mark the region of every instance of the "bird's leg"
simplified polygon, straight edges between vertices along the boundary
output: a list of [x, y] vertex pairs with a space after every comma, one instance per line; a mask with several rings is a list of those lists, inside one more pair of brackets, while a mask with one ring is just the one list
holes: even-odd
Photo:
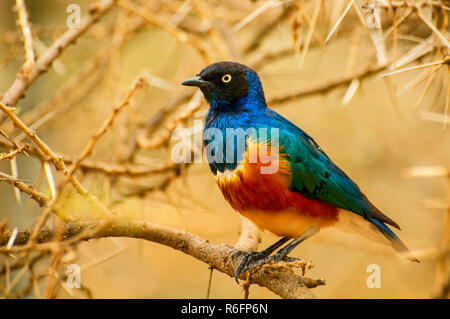
[[260, 252], [250, 252], [245, 255], [244, 255], [235, 271], [235, 278], [236, 282], [238, 282], [238, 278], [241, 273], [242, 273], [244, 268], [248, 268], [247, 267], [248, 264], [264, 258], [267, 257], [273, 252], [289, 240], [288, 238], [281, 238], [281, 239], [277, 241], [277, 242], [265, 249]]
[[320, 230], [314, 227], [311, 227], [303, 233], [281, 249], [273, 256], [267, 255], [260, 258], [247, 263], [246, 267], [239, 272], [243, 273], [252, 269], [259, 266], [272, 262], [276, 263], [283, 260], [290, 261], [296, 260], [297, 259], [286, 256], [299, 244], [315, 234]]

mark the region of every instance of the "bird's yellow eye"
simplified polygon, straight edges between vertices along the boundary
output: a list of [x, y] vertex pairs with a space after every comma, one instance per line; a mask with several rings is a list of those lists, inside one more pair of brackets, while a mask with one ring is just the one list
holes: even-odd
[[230, 74], [226, 74], [222, 76], [222, 82], [227, 83], [231, 81], [232, 77]]

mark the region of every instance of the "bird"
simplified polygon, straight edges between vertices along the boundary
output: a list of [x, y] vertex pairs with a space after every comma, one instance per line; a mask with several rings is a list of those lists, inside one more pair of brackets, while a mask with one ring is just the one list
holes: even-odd
[[[185, 86], [192, 86], [200, 89], [210, 106], [204, 121], [203, 144], [209, 166], [224, 197], [234, 210], [250, 220], [261, 230], [266, 230], [282, 238], [261, 252], [246, 252], [235, 271], [234, 276], [237, 282], [240, 275], [264, 263], [295, 260], [287, 255], [299, 244], [314, 235], [322, 228], [334, 227], [349, 232], [357, 233], [369, 239], [390, 246], [411, 261], [419, 262], [390, 227], [401, 230], [397, 223], [377, 209], [351, 178], [338, 167], [309, 135], [290, 121], [268, 107], [266, 101], [261, 81], [257, 73], [247, 66], [236, 62], [223, 61], [211, 64], [203, 69], [199, 74], [181, 83]], [[239, 139], [244, 141], [242, 146], [237, 145]]]

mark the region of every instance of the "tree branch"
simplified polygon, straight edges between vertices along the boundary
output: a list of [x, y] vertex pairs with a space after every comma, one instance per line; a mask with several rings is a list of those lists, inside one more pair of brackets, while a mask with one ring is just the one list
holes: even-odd
[[[146, 240], [161, 244], [183, 252], [209, 265], [215, 269], [232, 277], [237, 266], [243, 256], [242, 252], [226, 244], [213, 244], [204, 239], [189, 232], [141, 221], [124, 222], [120, 221], [113, 221], [106, 227], [99, 227], [97, 232], [85, 231], [91, 229], [96, 229], [100, 222], [95, 221], [91, 222], [72, 222], [66, 224], [61, 238], [64, 241], [83, 233], [87, 234], [80, 239], [87, 240], [96, 238], [115, 237], [126, 237]], [[322, 280], [306, 278], [297, 274], [289, 267], [275, 267], [267, 266], [252, 272], [251, 282], [268, 289], [283, 298], [296, 299], [315, 298], [309, 289], [326, 283]], [[45, 243], [51, 241], [61, 231], [56, 227], [42, 228], [36, 239], [36, 243]], [[16, 238], [14, 249], [26, 244], [32, 233], [33, 229], [20, 230]], [[0, 247], [5, 247], [11, 235], [9, 230], [0, 235]], [[242, 274], [240, 278], [246, 280], [246, 274]]]
[[0, 153], [0, 161], [3, 160], [10, 160], [14, 158], [17, 154], [24, 152], [30, 148], [30, 145], [26, 143], [25, 144], [14, 150], [9, 153]]
[[22, 181], [17, 179], [13, 176], [5, 174], [1, 172], [0, 173], [0, 181], [3, 181], [13, 185], [13, 186], [17, 188], [21, 191], [27, 194], [33, 199], [41, 206], [45, 206], [50, 202], [50, 198], [46, 195], [43, 193], [39, 192], [36, 188], [31, 185], [28, 185]]
[[24, 44], [25, 54], [26, 60], [22, 67], [23, 74], [27, 79], [30, 73], [34, 66], [35, 61], [35, 57], [34, 52], [32, 41], [32, 35], [28, 18], [28, 12], [27, 12], [24, 0], [16, 0], [16, 9], [18, 12], [18, 19], [17, 23], [18, 23], [22, 31]]
[[[10, 107], [14, 106], [17, 102], [25, 93], [28, 88], [42, 73], [46, 72], [56, 58], [60, 56], [64, 49], [76, 41], [76, 39], [86, 32], [91, 26], [111, 8], [113, 4], [113, 0], [107, 0], [93, 5], [92, 9], [89, 16], [83, 20], [80, 27], [71, 29], [67, 31], [56, 40], [35, 63], [28, 77], [24, 77], [22, 73], [19, 72], [13, 84], [4, 94], [1, 100], [1, 103]], [[0, 115], [0, 124], [5, 119], [4, 116]]]
[[312, 86], [299, 89], [299, 90], [274, 97], [268, 99], [268, 104], [273, 105], [279, 105], [290, 101], [308, 96], [327, 93], [332, 90], [349, 84], [355, 79], [361, 79], [372, 76], [389, 67], [389, 64], [385, 64], [380, 66], [374, 66], [368, 65], [363, 69], [356, 72], [348, 76], [345, 76]]

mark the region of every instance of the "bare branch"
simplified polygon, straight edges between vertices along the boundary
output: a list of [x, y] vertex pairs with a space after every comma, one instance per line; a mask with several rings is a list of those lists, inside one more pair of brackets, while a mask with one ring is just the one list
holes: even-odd
[[22, 67], [21, 71], [26, 78], [28, 78], [34, 66], [35, 58], [32, 41], [32, 35], [28, 19], [28, 14], [25, 5], [24, 0], [16, 0], [16, 9], [18, 12], [18, 23], [21, 29], [23, 35], [24, 41], [25, 54], [26, 60]]
[[339, 78], [320, 84], [300, 89], [297, 91], [271, 98], [267, 101], [272, 105], [280, 104], [285, 103], [292, 100], [312, 95], [320, 94], [324, 94], [336, 88], [346, 85], [350, 84], [354, 79], [360, 79], [368, 77], [373, 75], [387, 68], [390, 64], [386, 64], [381, 66], [374, 66], [376, 67], [370, 65], [365, 68], [350, 75]]
[[0, 153], [0, 161], [2, 160], [11, 159], [15, 157], [16, 155], [29, 149], [30, 147], [30, 145], [26, 143], [17, 149], [9, 153], [5, 154]]
[[137, 89], [143, 87], [145, 81], [143, 77], [139, 77], [132, 85], [130, 89], [127, 93], [123, 99], [120, 104], [115, 107], [109, 117], [105, 120], [100, 128], [91, 138], [86, 146], [81, 153], [79, 157], [75, 160], [70, 169], [67, 173], [65, 180], [61, 183], [60, 187], [63, 188], [66, 183], [71, 179], [74, 173], [78, 168], [81, 162], [85, 159], [91, 154], [96, 143], [107, 131], [112, 125], [116, 117], [123, 108], [129, 104], [132, 96], [133, 96]]
[[210, 63], [212, 60], [209, 53], [207, 49], [203, 44], [197, 37], [192, 34], [186, 33], [179, 30], [166, 22], [158, 16], [154, 14], [144, 6], [138, 6], [132, 2], [128, 0], [117, 0], [117, 5], [124, 9], [129, 11], [143, 18], [148, 22], [161, 28], [166, 31], [170, 34], [174, 36], [180, 43], [187, 43], [193, 46], [201, 54], [204, 59], [206, 63]]
[[[83, 34], [101, 17], [113, 6], [113, 0], [104, 0], [93, 6], [88, 17], [83, 20], [80, 27], [71, 29], [67, 31], [56, 40], [40, 58], [36, 61], [35, 66], [27, 79], [19, 72], [15, 80], [9, 89], [4, 94], [1, 100], [1, 103], [10, 107], [14, 106], [21, 97], [23, 97], [28, 88], [42, 73], [46, 72], [56, 58], [60, 56], [63, 51], [79, 37]], [[0, 124], [5, 120], [0, 115], [0, 117]]]
[[[90, 232], [80, 239], [85, 240], [108, 237], [124, 237], [142, 239], [158, 243], [183, 252], [211, 266], [215, 269], [232, 277], [243, 255], [240, 251], [226, 244], [213, 244], [189, 232], [170, 228], [146, 222], [138, 221], [124, 222], [116, 221], [96, 232]], [[257, 270], [252, 274], [251, 282], [267, 288], [283, 298], [299, 299], [314, 297], [309, 289], [324, 284], [323, 280], [306, 278], [296, 274], [292, 269], [284, 267], [272, 267], [268, 266]], [[87, 230], [98, 227], [99, 222], [73, 222], [65, 225], [62, 237], [63, 241], [79, 235]], [[57, 228], [42, 228], [36, 238], [38, 243], [51, 242], [57, 232]], [[19, 231], [15, 243], [16, 250], [27, 243], [33, 230], [28, 229]], [[0, 247], [4, 247], [12, 233], [7, 231], [0, 236]], [[240, 278], [245, 280], [247, 274], [242, 274]]]
[[50, 202], [50, 198], [46, 195], [36, 190], [32, 185], [28, 185], [22, 181], [12, 176], [0, 172], [0, 181], [3, 181], [13, 185], [15, 187], [21, 191], [27, 194], [41, 206], [45, 206]]

